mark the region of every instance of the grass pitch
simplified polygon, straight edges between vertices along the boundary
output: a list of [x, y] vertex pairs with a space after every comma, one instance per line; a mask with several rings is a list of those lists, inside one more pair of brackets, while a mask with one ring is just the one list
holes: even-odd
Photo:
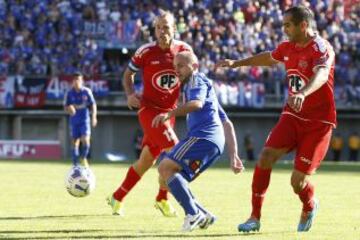
[[263, 209], [262, 227], [260, 233], [242, 234], [237, 232], [237, 225], [248, 218], [250, 211], [250, 190], [252, 175], [252, 167], [248, 165], [247, 172], [235, 176], [227, 167], [219, 166], [211, 168], [191, 184], [191, 189], [201, 203], [218, 217], [217, 223], [206, 230], [197, 230], [186, 234], [179, 232], [183, 221], [183, 212], [174, 199], [170, 199], [178, 210], [179, 218], [164, 218], [153, 206], [155, 196], [157, 192], [157, 172], [155, 168], [149, 171], [125, 200], [125, 217], [112, 216], [110, 209], [106, 204], [105, 197], [115, 189], [126, 174], [128, 164], [114, 164], [98, 163], [91, 166], [97, 178], [97, 186], [95, 192], [86, 198], [74, 198], [67, 193], [64, 184], [64, 177], [71, 165], [67, 162], [2, 160], [0, 164], [0, 239], [170, 239], [335, 239], [348, 240], [360, 239], [360, 164], [336, 164], [324, 163], [312, 180], [316, 187], [316, 193], [320, 201], [320, 209], [313, 227], [309, 233], [297, 234], [296, 229], [301, 208], [300, 202], [290, 187], [290, 173], [292, 165], [280, 163], [275, 167]]

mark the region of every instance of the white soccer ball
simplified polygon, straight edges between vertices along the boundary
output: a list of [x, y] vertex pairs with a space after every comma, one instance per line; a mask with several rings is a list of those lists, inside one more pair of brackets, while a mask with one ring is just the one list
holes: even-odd
[[96, 181], [95, 176], [91, 170], [90, 168], [86, 168], [78, 166], [73, 166], [70, 170], [66, 176], [65, 180], [65, 184], [66, 188], [70, 195], [74, 196], [75, 197], [83, 197], [87, 196], [95, 189], [95, 185]]

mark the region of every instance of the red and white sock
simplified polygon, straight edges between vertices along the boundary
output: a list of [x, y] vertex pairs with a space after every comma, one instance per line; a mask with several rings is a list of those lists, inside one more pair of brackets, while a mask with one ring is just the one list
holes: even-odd
[[272, 169], [263, 169], [259, 167], [256, 165], [253, 176], [252, 187], [252, 210], [251, 217], [253, 217], [259, 220], [260, 220], [261, 216], [261, 210], [263, 203], [266, 191], [268, 187], [270, 182], [270, 178]]
[[141, 178], [136, 172], [133, 167], [132, 165], [128, 170], [127, 174], [121, 185], [113, 194], [113, 196], [116, 200], [120, 201], [124, 200], [123, 199], [131, 190]]

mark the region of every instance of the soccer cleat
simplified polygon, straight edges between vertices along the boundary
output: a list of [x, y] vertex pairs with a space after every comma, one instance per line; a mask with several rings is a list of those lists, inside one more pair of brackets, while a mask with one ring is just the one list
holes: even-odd
[[244, 223], [238, 225], [238, 231], [241, 232], [245, 232], [247, 233], [253, 231], [259, 231], [260, 229], [260, 221], [256, 220], [257, 219], [250, 218]]
[[176, 217], [177, 215], [177, 213], [173, 206], [170, 203], [170, 202], [164, 199], [160, 201], [156, 201], [154, 205], [156, 209], [159, 209], [164, 216], [167, 217]]
[[185, 216], [184, 223], [182, 227], [182, 231], [185, 232], [189, 232], [196, 228], [198, 226], [200, 227], [206, 220], [206, 216], [200, 211], [195, 215], [191, 215], [189, 214]]
[[308, 212], [302, 212], [300, 219], [297, 230], [299, 232], [304, 232], [309, 231], [316, 216], [317, 212], [319, 208], [319, 203], [318, 199], [315, 198], [313, 199], [314, 203], [314, 207], [312, 211]]
[[112, 210], [112, 214], [115, 215], [124, 216], [123, 205], [120, 201], [116, 200], [112, 195], [106, 198], [107, 202], [107, 204], [111, 206]]
[[216, 216], [208, 212], [205, 215], [205, 221], [203, 221], [200, 225], [199, 223], [199, 228], [202, 229], [207, 229], [209, 226], [214, 224], [217, 219]]

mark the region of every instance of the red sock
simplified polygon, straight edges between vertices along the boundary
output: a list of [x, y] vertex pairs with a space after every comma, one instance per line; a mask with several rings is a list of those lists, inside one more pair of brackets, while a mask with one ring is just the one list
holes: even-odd
[[165, 189], [163, 189], [159, 188], [159, 190], [158, 194], [156, 198], [156, 201], [167, 200], [168, 200], [168, 191]]
[[298, 193], [299, 197], [303, 204], [303, 210], [304, 212], [308, 212], [312, 210], [313, 210], [314, 206], [313, 195], [314, 197], [314, 186], [309, 182], [307, 182], [306, 186]]
[[141, 178], [136, 172], [133, 167], [132, 165], [128, 170], [127, 174], [120, 187], [114, 192], [113, 196], [116, 200], [120, 201], [124, 200], [123, 199], [127, 194], [136, 184]]
[[261, 209], [265, 195], [265, 194], [270, 182], [271, 169], [262, 169], [256, 165], [253, 176], [252, 187], [252, 211], [251, 216], [259, 220], [260, 220], [261, 214]]

